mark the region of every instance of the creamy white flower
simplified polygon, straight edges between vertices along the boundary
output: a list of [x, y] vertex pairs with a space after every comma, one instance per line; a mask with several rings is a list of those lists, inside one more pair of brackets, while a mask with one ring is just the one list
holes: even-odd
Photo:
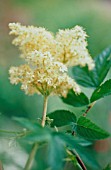
[[54, 95], [59, 95], [65, 97], [66, 97], [69, 90], [72, 89], [77, 93], [80, 93], [80, 89], [79, 87], [73, 79], [68, 76], [67, 71], [67, 67], [63, 64], [54, 60], [50, 53], [40, 53], [37, 51], [30, 53], [28, 57], [29, 60], [27, 61], [30, 63], [31, 56], [33, 55], [33, 59], [32, 65], [34, 64], [35, 65], [36, 63], [36, 67], [32, 67], [28, 65], [22, 65], [18, 67], [11, 67], [9, 71], [10, 77], [10, 81], [12, 84], [16, 84], [21, 83], [21, 89], [25, 91], [26, 94], [32, 94], [36, 93], [41, 94], [45, 96]]
[[94, 63], [88, 52], [87, 47], [87, 43], [86, 38], [87, 36], [84, 30], [79, 26], [77, 26], [72, 29], [59, 30], [59, 31], [56, 35], [56, 55], [55, 55], [57, 60], [63, 63], [69, 67], [70, 66], [77, 66], [75, 65], [85, 66], [87, 64], [90, 70], [94, 68]]
[[53, 53], [53, 52], [55, 48], [55, 42], [53, 34], [45, 29], [45, 28], [30, 26], [23, 26], [19, 23], [11, 23], [10, 22], [9, 27], [11, 30], [10, 32], [11, 36], [12, 34], [17, 36], [13, 41], [12, 43], [17, 46], [19, 46], [20, 49], [22, 53], [21, 57], [24, 58], [28, 55], [27, 54], [35, 50], [42, 51], [40, 52], [45, 52], [49, 51]]
[[21, 57], [26, 59], [27, 61], [29, 60], [33, 62], [33, 53], [32, 56], [30, 59], [28, 57], [29, 53], [34, 51], [37, 50], [39, 54], [37, 55], [43, 55], [41, 54], [46, 52], [46, 53], [50, 52], [50, 54], [54, 57], [56, 61], [59, 61], [65, 64], [67, 67], [79, 65], [82, 66], [88, 65], [89, 70], [94, 68], [94, 62], [91, 57], [87, 49], [87, 43], [86, 39], [87, 35], [83, 28], [79, 26], [75, 26], [75, 27], [71, 29], [59, 30], [59, 31], [56, 35], [56, 37], [50, 32], [45, 29], [45, 28], [30, 26], [23, 26], [19, 23], [10, 23], [9, 26], [10, 30], [11, 28], [10, 34], [15, 34], [13, 35], [18, 36], [13, 40], [13, 44], [20, 47], [21, 53], [22, 51]]
[[36, 93], [41, 94], [45, 96], [52, 95], [58, 95], [66, 97], [69, 90], [72, 89], [77, 93], [80, 93], [80, 88], [74, 80], [68, 76], [68, 71], [67, 67], [79, 65], [82, 66], [88, 65], [89, 69], [91, 69], [94, 67], [94, 63], [88, 52], [87, 47], [87, 43], [86, 38], [87, 36], [84, 30], [79, 26], [77, 26], [72, 29], [59, 30], [55, 37], [52, 33], [48, 31], [44, 28], [31, 26], [23, 26], [19, 23], [10, 23], [9, 26], [11, 30], [10, 33], [17, 37], [13, 40], [13, 44], [20, 47], [21, 53], [21, 57], [24, 58], [27, 64], [16, 67], [11, 67], [9, 71], [10, 77], [10, 83], [15, 84], [21, 83], [21, 89], [25, 91], [26, 94], [32, 94]]

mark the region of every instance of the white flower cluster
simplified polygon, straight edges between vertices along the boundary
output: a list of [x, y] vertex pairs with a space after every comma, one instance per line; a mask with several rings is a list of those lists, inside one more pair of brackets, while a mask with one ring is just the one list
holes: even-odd
[[[80, 93], [80, 89], [78, 85], [74, 82], [74, 80], [70, 78], [67, 74], [67, 67], [63, 64], [59, 62], [54, 60], [54, 59], [49, 52], [42, 53], [37, 51], [34, 51], [29, 54], [27, 59], [29, 64], [31, 64], [32, 68], [28, 65], [22, 65], [18, 67], [11, 67], [9, 71], [10, 76], [10, 80], [12, 84], [16, 84], [21, 83], [21, 89], [25, 91], [26, 94], [32, 94], [36, 93], [40, 94], [40, 93], [45, 96], [54, 95], [60, 95], [64, 97], [66, 97], [69, 90], [72, 89], [77, 93]], [[35, 64], [37, 66], [34, 68]]]
[[62, 62], [68, 66], [77, 66], [75, 65], [85, 66], [87, 64], [89, 68], [89, 69], [93, 69], [94, 65], [94, 63], [88, 52], [87, 48], [87, 43], [86, 38], [87, 36], [83, 29], [79, 26], [75, 26], [73, 29], [59, 30], [59, 31], [56, 36], [56, 58], [59, 59], [60, 62]]
[[9, 26], [10, 30], [11, 28], [10, 34], [13, 35], [11, 34], [18, 36], [13, 40], [13, 44], [19, 47], [22, 53], [21, 57], [26, 58], [28, 54], [29, 53], [35, 50], [39, 51], [43, 53], [46, 52], [50, 52], [51, 54], [56, 60], [61, 62], [65, 64], [67, 67], [79, 65], [82, 66], [88, 65], [89, 69], [93, 69], [94, 65], [94, 63], [88, 52], [87, 47], [87, 43], [86, 38], [87, 36], [85, 32], [82, 27], [78, 26], [76, 26], [72, 29], [59, 30], [59, 31], [54, 38], [54, 35], [50, 32], [45, 29], [45, 28], [29, 26], [23, 26], [19, 23], [10, 23]]
[[25, 58], [27, 55], [29, 53], [35, 50], [37, 50], [43, 52], [43, 53], [47, 51], [50, 51], [52, 55], [54, 48], [55, 50], [55, 42], [54, 37], [52, 33], [46, 30], [45, 29], [45, 28], [31, 26], [25, 27], [27, 26], [23, 26], [19, 23], [10, 23], [9, 26], [10, 30], [11, 28], [10, 35], [12, 35], [12, 34], [17, 36], [13, 41], [12, 43], [17, 46], [19, 46], [20, 49], [22, 53], [21, 57]]
[[86, 48], [87, 46], [86, 38], [86, 34], [81, 27], [77, 26], [72, 29], [61, 30], [57, 33], [55, 37], [52, 33], [48, 31], [43, 28], [39, 27], [28, 26], [28, 27], [22, 25], [18, 23], [10, 23], [9, 28], [11, 29], [10, 34], [13, 34], [17, 36], [13, 41], [13, 44], [20, 47], [21, 53], [21, 57], [24, 58], [27, 63], [26, 65], [22, 65], [18, 67], [11, 67], [9, 71], [10, 76], [10, 80], [12, 84], [16, 84], [21, 83], [21, 89], [25, 91], [26, 94], [31, 94], [38, 93], [46, 96], [50, 95], [54, 95], [56, 94], [61, 96], [66, 97], [69, 90], [72, 89], [77, 93], [80, 93], [80, 88], [73, 79], [68, 76], [67, 71], [67, 67], [72, 66], [78, 65], [83, 66], [88, 65], [89, 69], [92, 69], [94, 66], [93, 60], [91, 58]]

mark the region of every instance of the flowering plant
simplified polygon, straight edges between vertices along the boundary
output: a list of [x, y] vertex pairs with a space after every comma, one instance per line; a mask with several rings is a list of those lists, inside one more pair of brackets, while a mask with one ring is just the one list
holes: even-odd
[[[87, 114], [92, 107], [94, 106], [95, 102], [103, 97], [111, 94], [111, 79], [103, 82], [111, 66], [111, 61], [110, 57], [111, 49], [110, 47], [106, 49], [99, 55], [93, 59], [91, 57], [87, 49], [86, 34], [82, 27], [76, 26], [72, 29], [59, 30], [55, 36], [44, 28], [29, 26], [23, 26], [19, 23], [10, 23], [9, 28], [11, 29], [10, 34], [17, 36], [13, 41], [13, 45], [19, 46], [21, 53], [21, 58], [25, 60], [26, 64], [15, 67], [12, 66], [9, 71], [10, 77], [10, 82], [13, 84], [21, 83], [21, 89], [28, 95], [38, 94], [44, 96], [43, 114], [40, 119], [40, 121], [33, 121], [23, 118], [15, 118], [22, 126], [26, 128], [26, 132], [16, 132], [21, 136], [21, 140], [27, 141], [33, 145], [31, 151], [24, 167], [24, 170], [30, 170], [34, 166], [39, 170], [40, 168], [36, 159], [37, 150], [42, 147], [47, 150], [46, 158], [40, 158], [46, 160], [44, 166], [41, 170], [55, 170], [70, 169], [69, 164], [70, 162], [72, 169], [76, 168], [85, 170], [89, 167], [100, 170], [100, 166], [94, 158], [88, 153], [88, 147], [94, 143], [94, 141], [107, 138], [110, 134], [95, 124], [87, 118]], [[63, 110], [57, 110], [51, 113], [47, 113], [48, 98], [52, 95], [59, 96], [66, 106]], [[89, 99], [82, 91], [79, 85], [89, 88], [93, 88], [94, 90]], [[82, 113], [81, 111], [79, 118], [77, 116], [73, 111], [73, 107], [84, 107], [87, 109]], [[72, 77], [69, 76], [68, 71], [70, 69]], [[71, 112], [68, 105], [72, 106], [72, 110]]]

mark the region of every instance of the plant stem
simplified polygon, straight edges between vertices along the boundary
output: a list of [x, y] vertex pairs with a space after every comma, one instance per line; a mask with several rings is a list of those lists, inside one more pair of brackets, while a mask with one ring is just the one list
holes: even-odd
[[[82, 168], [83, 170], [87, 170], [83, 162], [77, 152], [74, 150], [73, 151], [71, 150], [72, 153], [76, 155], [76, 158], [78, 162]], [[83, 115], [85, 118], [90, 109], [94, 106], [95, 102], [94, 102], [90, 104], [87, 108]], [[73, 137], [75, 134], [74, 130], [72, 133]]]
[[38, 146], [38, 144], [36, 142], [33, 146], [28, 159], [25, 166], [24, 170], [30, 170], [31, 169], [33, 160], [37, 150]]
[[[36, 153], [38, 146], [38, 144], [36, 143], [34, 143], [31, 151], [28, 159], [25, 166], [24, 170], [30, 170], [32, 166], [32, 163]], [[45, 124], [47, 110], [48, 96], [45, 96], [44, 99], [44, 104], [43, 109], [42, 120], [41, 124], [44, 128]]]
[[0, 170], [3, 170], [3, 166], [1, 160], [0, 163]]
[[83, 170], [87, 170], [87, 169], [80, 157], [76, 151], [77, 150], [71, 150], [71, 153], [75, 155], [77, 160], [79, 164]]
[[[89, 106], [88, 106], [86, 110], [83, 114], [84, 117], [88, 116], [87, 115], [87, 114], [94, 105], [96, 102], [91, 103]], [[76, 134], [74, 130], [72, 132], [73, 137], [74, 135], [75, 137], [75, 133]]]
[[47, 108], [48, 98], [47, 95], [44, 99], [44, 104], [42, 117], [42, 122], [41, 124], [44, 128], [46, 119]]
[[[87, 170], [86, 166], [85, 165], [78, 154], [75, 149], [71, 150], [67, 150], [67, 153], [70, 155], [74, 155], [78, 163], [82, 169], [83, 170]], [[67, 168], [68, 169], [67, 165], [68, 165], [66, 162], [65, 169]]]
[[[78, 162], [82, 168], [83, 170], [87, 170], [87, 169], [84, 164], [77, 152], [74, 150], [72, 151], [71, 152], [76, 155], [76, 158]], [[96, 103], [94, 102], [90, 104], [87, 108], [83, 115], [85, 118], [87, 115], [87, 114], [94, 105]], [[72, 135], [75, 136], [75, 132], [73, 130]]]
[[83, 115], [85, 118], [90, 109], [94, 106], [95, 102], [94, 102], [90, 104], [84, 113]]

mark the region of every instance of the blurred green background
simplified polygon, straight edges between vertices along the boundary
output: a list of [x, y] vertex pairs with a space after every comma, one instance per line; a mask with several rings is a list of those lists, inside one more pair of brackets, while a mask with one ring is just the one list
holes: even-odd
[[[88, 47], [92, 57], [94, 57], [98, 54], [105, 48], [111, 44], [111, 0], [0, 0], [0, 128], [9, 129], [15, 129], [19, 128], [15, 122], [12, 119], [13, 116], [23, 116], [31, 118], [35, 118], [40, 117], [42, 110], [42, 102], [43, 100], [41, 96], [27, 96], [20, 90], [20, 86], [12, 86], [9, 81], [8, 76], [8, 69], [13, 65], [18, 65], [23, 62], [19, 57], [19, 50], [11, 44], [12, 38], [7, 34], [9, 33], [8, 24], [10, 22], [19, 22], [25, 25], [42, 26], [55, 33], [58, 29], [71, 28], [76, 25], [80, 25], [84, 27], [86, 31], [89, 36], [88, 41], [89, 46]], [[16, 161], [12, 158], [18, 153], [21, 154], [25, 160], [27, 155], [25, 151], [19, 146], [11, 148], [7, 146], [11, 140], [5, 140], [0, 134], [0, 158], [3, 162], [6, 170], [16, 170], [15, 165], [18, 164], [18, 169], [24, 164], [23, 159]], [[90, 112], [88, 116], [96, 123], [105, 129], [111, 132], [111, 97], [107, 97], [104, 99], [99, 101]], [[111, 153], [110, 144], [109, 140], [99, 142], [95, 144], [95, 149], [99, 152], [98, 160], [103, 167], [111, 161]], [[49, 102], [48, 110], [51, 111], [60, 108], [64, 107], [60, 99], [56, 97], [50, 97]], [[10, 169], [9, 166], [9, 158], [11, 154], [12, 159], [10, 162]], [[107, 76], [111, 78], [111, 72]], [[75, 112], [78, 114], [78, 109], [75, 109]], [[88, 94], [90, 94], [90, 90], [88, 90]], [[15, 154], [15, 150], [19, 151]], [[4, 154], [7, 150], [8, 153]], [[14, 143], [12, 140], [12, 146]]]

